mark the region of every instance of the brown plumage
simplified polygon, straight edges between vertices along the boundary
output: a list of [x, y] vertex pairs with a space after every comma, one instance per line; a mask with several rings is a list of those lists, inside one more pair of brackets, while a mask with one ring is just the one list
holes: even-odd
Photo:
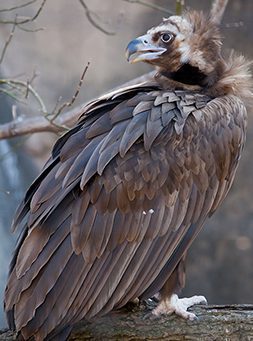
[[[38, 340], [65, 339], [74, 323], [84, 318], [89, 319], [121, 307], [129, 301], [137, 298], [148, 298], [160, 292], [162, 301], [154, 313], [175, 312], [186, 318], [193, 318], [192, 314], [174, 307], [175, 294], [183, 284], [183, 263], [187, 250], [200, 230], [206, 218], [212, 214], [224, 199], [232, 183], [245, 139], [246, 117], [245, 102], [251, 99], [251, 76], [244, 58], [232, 56], [226, 61], [220, 56], [221, 42], [217, 25], [200, 13], [190, 12], [181, 17], [170, 17], [141, 37], [128, 44], [127, 53], [130, 63], [140, 60], [156, 65], [157, 75], [148, 82], [118, 90], [94, 101], [85, 107], [76, 126], [56, 142], [51, 157], [41, 174], [29, 189], [15, 217], [14, 225], [24, 228], [12, 262], [5, 298], [5, 305], [10, 327], [18, 332], [21, 338]], [[204, 297], [200, 297], [191, 304], [202, 301]]]

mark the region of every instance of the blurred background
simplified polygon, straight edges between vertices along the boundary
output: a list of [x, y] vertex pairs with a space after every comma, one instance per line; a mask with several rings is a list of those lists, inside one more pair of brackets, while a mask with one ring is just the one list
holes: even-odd
[[[142, 5], [138, 1], [110, 0], [87, 0], [83, 2], [79, 0], [61, 0], [47, 1], [36, 19], [23, 25], [17, 26], [4, 54], [3, 50], [8, 42], [16, 16], [25, 20], [34, 16], [40, 7], [42, 0], [0, 0], [0, 79], [14, 79], [25, 82], [31, 81], [34, 88], [41, 98], [48, 112], [52, 112], [57, 102], [69, 101], [75, 92], [84, 67], [91, 62], [82, 87], [74, 106], [77, 106], [129, 80], [150, 70], [148, 66], [140, 63], [131, 66], [125, 61], [124, 51], [128, 42], [135, 37], [146, 32], [147, 29], [158, 24], [167, 14], [160, 10]], [[210, 219], [190, 250], [187, 263], [187, 283], [183, 295], [201, 294], [206, 296], [210, 303], [253, 303], [253, 200], [252, 196], [253, 180], [253, 113], [249, 113], [247, 142], [234, 184], [225, 202], [215, 215]], [[1, 302], [6, 279], [8, 266], [13, 249], [15, 236], [11, 235], [10, 226], [13, 214], [27, 187], [38, 173], [48, 156], [57, 135], [48, 133], [38, 133], [30, 136], [0, 141], [0, 298]], [[250, 60], [253, 56], [253, 0], [230, 0], [224, 18], [222, 28], [225, 50], [233, 49], [244, 54]], [[3, 93], [4, 88], [0, 81], [0, 124], [12, 120], [13, 115], [21, 119], [26, 116], [41, 115], [40, 108], [31, 97], [24, 96], [21, 102]], [[209, 10], [212, 1], [185, 0], [186, 6], [194, 9]], [[148, 3], [175, 12], [175, 0], [147, 0]], [[2, 307], [0, 307], [0, 329], [6, 325]], [[87, 7], [90, 17], [100, 29], [91, 24], [87, 17]], [[31, 4], [11, 11], [6, 9], [30, 3]], [[87, 6], [86, 10], [82, 4]]]

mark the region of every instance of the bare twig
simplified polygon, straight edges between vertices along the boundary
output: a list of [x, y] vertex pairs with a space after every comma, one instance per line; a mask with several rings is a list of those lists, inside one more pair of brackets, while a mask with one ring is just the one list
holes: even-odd
[[[3, 139], [30, 134], [38, 132], [52, 132], [56, 133], [64, 131], [67, 127], [71, 127], [75, 124], [82, 112], [82, 108], [86, 105], [83, 104], [67, 112], [63, 113], [56, 118], [54, 124], [53, 124], [47, 119], [43, 116], [21, 119], [20, 117], [17, 119], [11, 122], [0, 125], [0, 140]], [[151, 72], [136, 78], [119, 86], [119, 87], [130, 86], [142, 82], [149, 80], [154, 75], [155, 71]]]
[[7, 90], [4, 88], [0, 88], [0, 93], [4, 94], [15, 100], [19, 102], [24, 103], [24, 101], [16, 96], [12, 91]]
[[[14, 89], [20, 92], [24, 90], [24, 98], [27, 98], [28, 94], [29, 93], [33, 94], [32, 95], [38, 103], [40, 107], [40, 109], [43, 114], [47, 114], [47, 110], [45, 105], [41, 97], [40, 96], [32, 86], [30, 82], [25, 82], [20, 80], [12, 79], [0, 79], [0, 84], [2, 84], [8, 86], [10, 87], [8, 88]], [[11, 94], [5, 90], [7, 89], [0, 88], [0, 92], [1, 92], [5, 93], [9, 95]], [[19, 98], [14, 96], [14, 94], [13, 93], [11, 97], [13, 97], [17, 100], [19, 100]]]
[[13, 37], [16, 26], [16, 18], [13, 24], [13, 26], [8, 38], [7, 39], [5, 43], [1, 54], [0, 61], [0, 65], [1, 65], [4, 59], [7, 49], [10, 44], [11, 41]]
[[76, 99], [80, 92], [80, 90], [82, 86], [84, 78], [89, 67], [90, 64], [89, 61], [84, 69], [79, 81], [78, 85], [74, 94], [69, 102], [64, 102], [57, 110], [57, 105], [56, 107], [52, 114], [50, 115], [54, 116], [49, 119], [51, 123], [57, 118], [66, 107], [69, 107], [73, 105]]
[[26, 7], [38, 1], [36, 0], [31, 0], [23, 4], [14, 6], [9, 8], [0, 9], [0, 13], [4, 12], [8, 12], [18, 9]]
[[[37, 32], [43, 30], [43, 28], [31, 29], [26, 28], [22, 26], [23, 24], [31, 22], [35, 20], [41, 12], [45, 4], [46, 0], [44, 0], [36, 13], [32, 18], [27, 18], [24, 20], [19, 20], [18, 22], [18, 18], [17, 14], [14, 21], [0, 21], [0, 24], [13, 24], [13, 26], [8, 38], [7, 39], [1, 53], [0, 60], [0, 65], [1, 65], [4, 59], [8, 46], [9, 46], [14, 35], [14, 32], [16, 28], [17, 27], [22, 30], [28, 32]], [[38, 0], [28, 2], [24, 5], [28, 6]], [[16, 6], [8, 9], [11, 10], [16, 8], [25, 7], [23, 6]]]
[[0, 23], [3, 24], [12, 24], [16, 23], [16, 25], [21, 25], [35, 21], [40, 14], [47, 0], [43, 0], [40, 6], [37, 11], [33, 17], [29, 17], [24, 19], [19, 20], [17, 20], [21, 18], [19, 18], [18, 17], [16, 21], [10, 20], [1, 20]]
[[129, 3], [138, 4], [145, 6], [150, 8], [161, 12], [169, 15], [175, 14], [173, 12], [165, 8], [152, 3], [148, 2], [144, 0], [122, 0]]
[[[109, 31], [103, 28], [98, 22], [100, 19], [100, 18], [97, 13], [96, 13], [88, 8], [88, 7], [84, 1], [85, 0], [79, 0], [80, 3], [85, 11], [87, 19], [88, 19], [93, 26], [102, 32], [108, 35], [115, 35], [115, 32]], [[94, 19], [95, 18], [97, 19]]]
[[26, 32], [30, 32], [28, 33], [32, 32], [32, 33], [41, 31], [45, 29], [44, 27], [37, 28], [33, 29], [30, 29], [26, 28], [19, 24], [17, 24], [17, 27], [21, 30]]
[[31, 80], [27, 79], [26, 88], [26, 92], [24, 97], [26, 98], [24, 99], [27, 99], [29, 94], [29, 91], [30, 81]]
[[55, 107], [52, 113], [50, 114], [45, 115], [45, 118], [54, 126], [58, 129], [60, 130], [64, 129], [66, 130], [69, 128], [65, 125], [60, 125], [57, 123], [55, 121], [65, 108], [70, 107], [73, 105], [80, 92], [84, 79], [86, 73], [89, 67], [90, 64], [89, 61], [84, 69], [78, 84], [75, 92], [70, 101], [66, 102], [65, 102], [58, 108], [57, 109], [59, 101], [58, 102]]
[[218, 25], [221, 23], [224, 12], [228, 3], [228, 0], [214, 0], [212, 6], [210, 13], [210, 17], [213, 22], [217, 25]]

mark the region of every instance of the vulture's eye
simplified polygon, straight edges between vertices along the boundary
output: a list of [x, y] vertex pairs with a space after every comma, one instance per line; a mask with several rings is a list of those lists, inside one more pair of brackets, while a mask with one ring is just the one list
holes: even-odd
[[168, 33], [163, 33], [161, 36], [161, 38], [162, 42], [166, 43], [170, 42], [173, 38], [174, 36], [172, 34]]

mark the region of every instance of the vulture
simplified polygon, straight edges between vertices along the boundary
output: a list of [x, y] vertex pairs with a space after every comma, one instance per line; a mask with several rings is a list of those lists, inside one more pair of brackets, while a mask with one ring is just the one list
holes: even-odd
[[90, 320], [122, 307], [128, 302], [138, 299], [143, 300], [155, 296], [160, 300], [152, 314], [158, 315], [175, 313], [186, 319], [192, 319], [196, 316], [186, 309], [192, 305], [207, 301], [203, 296], [179, 299], [178, 295], [184, 284], [184, 263], [187, 251], [208, 217], [212, 215], [225, 198], [232, 184], [245, 141], [246, 119], [246, 105], [252, 99], [252, 81], [248, 62], [240, 55], [232, 54], [225, 59], [221, 53], [221, 39], [218, 26], [210, 15], [194, 11], [188, 11], [179, 16], [174, 15], [163, 20], [161, 24], [148, 30], [146, 34], [131, 41], [126, 48], [127, 59], [131, 63], [143, 61], [155, 67], [155, 73], [146, 81], [111, 92], [89, 103], [81, 112], [77, 124], [57, 141], [43, 170], [28, 190], [14, 218], [13, 229], [20, 228], [20, 236], [11, 264], [5, 295], [5, 308], [10, 328], [16, 332], [20, 340], [66, 340], [74, 324], [82, 319]]

